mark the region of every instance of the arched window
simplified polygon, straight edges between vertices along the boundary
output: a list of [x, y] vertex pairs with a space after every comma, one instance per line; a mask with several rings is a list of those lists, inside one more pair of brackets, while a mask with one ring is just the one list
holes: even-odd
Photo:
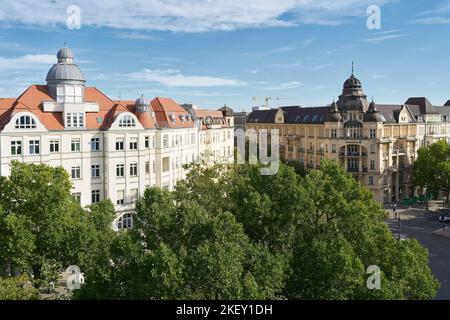
[[34, 119], [29, 116], [21, 116], [16, 120], [15, 127], [17, 129], [29, 129], [36, 128], [36, 123]]
[[118, 224], [118, 228], [119, 230], [124, 229], [129, 229], [133, 228], [133, 215], [130, 213], [126, 213], [119, 218]]
[[135, 127], [136, 125], [135, 119], [130, 115], [123, 115], [119, 121], [119, 127]]

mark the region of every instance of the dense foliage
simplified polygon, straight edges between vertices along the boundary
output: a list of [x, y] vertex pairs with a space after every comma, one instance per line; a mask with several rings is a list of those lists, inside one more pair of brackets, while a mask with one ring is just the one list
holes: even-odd
[[[385, 211], [374, 201], [371, 193], [364, 189], [335, 163], [324, 160], [320, 170], [314, 170], [302, 177], [291, 167], [282, 163], [277, 174], [270, 176], [261, 175], [258, 166], [242, 165], [217, 165], [213, 166], [193, 165], [186, 179], [178, 184], [175, 191], [170, 192], [150, 187], [136, 204], [135, 229], [119, 232], [112, 241], [109, 250], [104, 250], [103, 261], [86, 272], [87, 285], [77, 292], [77, 298], [180, 299], [395, 299], [429, 299], [434, 297], [439, 284], [428, 268], [428, 253], [416, 240], [396, 241], [384, 223]], [[381, 269], [381, 290], [369, 290], [365, 284], [369, 276], [365, 271], [374, 264]]]
[[[450, 189], [450, 146], [445, 140], [441, 140], [427, 147], [423, 147], [418, 150], [418, 157], [412, 168], [413, 178], [415, 185], [426, 188], [429, 193], [437, 194], [443, 189], [448, 191]], [[448, 192], [447, 193], [447, 203], [448, 201]]]
[[[134, 218], [134, 229], [114, 232], [111, 227], [115, 212], [110, 200], [84, 209], [71, 197], [71, 182], [65, 170], [44, 165], [12, 163], [10, 177], [0, 177], [0, 299], [37, 299], [37, 289], [56, 281], [60, 272], [70, 265], [77, 264], [85, 274], [86, 285], [75, 291], [74, 298], [95, 299], [429, 299], [434, 297], [439, 284], [428, 268], [428, 252], [414, 240], [396, 241], [384, 223], [385, 212], [373, 199], [372, 194], [363, 188], [334, 162], [324, 161], [320, 170], [305, 172], [282, 163], [276, 175], [262, 176], [257, 165], [192, 165], [186, 179], [178, 183], [173, 192], [150, 187], [137, 202]], [[365, 284], [369, 276], [365, 271], [374, 264], [381, 269], [381, 290], [369, 290]]]

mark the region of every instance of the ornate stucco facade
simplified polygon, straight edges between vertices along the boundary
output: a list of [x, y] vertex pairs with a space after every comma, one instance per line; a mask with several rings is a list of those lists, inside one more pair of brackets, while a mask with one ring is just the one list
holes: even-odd
[[402, 105], [377, 105], [374, 101], [369, 102], [363, 91], [362, 84], [353, 74], [345, 82], [339, 100], [326, 107], [303, 108], [299, 106], [282, 107], [277, 109], [254, 111], [248, 116], [246, 129], [265, 130], [278, 129], [280, 134], [280, 154], [283, 159], [298, 161], [308, 168], [318, 168], [324, 157], [338, 162], [367, 188], [373, 192], [375, 199], [383, 203], [401, 200], [415, 195], [418, 190], [412, 185], [410, 169], [417, 156], [418, 149], [442, 139], [450, 140], [450, 102], [440, 107], [434, 106], [425, 98], [410, 98]]
[[186, 170], [182, 165], [201, 160], [208, 162], [223, 161], [233, 161], [233, 123], [221, 111], [184, 108], [171, 99], [158, 97], [150, 100], [142, 96], [134, 101], [113, 100], [94, 87], [86, 87], [84, 75], [75, 63], [73, 53], [66, 46], [57, 53], [58, 62], [48, 72], [45, 85], [31, 85], [18, 98], [0, 98], [0, 174], [6, 176], [10, 174], [10, 163], [14, 160], [30, 163], [45, 163], [52, 166], [61, 166], [66, 169], [73, 182], [73, 196], [84, 206], [109, 198], [116, 206], [118, 215], [114, 225], [115, 229], [132, 227], [132, 214], [135, 200], [149, 185], [173, 190], [175, 183], [186, 176]]

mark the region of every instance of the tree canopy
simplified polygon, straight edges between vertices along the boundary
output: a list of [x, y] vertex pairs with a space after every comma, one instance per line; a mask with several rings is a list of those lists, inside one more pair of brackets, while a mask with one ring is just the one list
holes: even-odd
[[412, 168], [413, 178], [415, 184], [427, 189], [427, 191], [434, 194], [438, 193], [443, 189], [450, 190], [450, 147], [448, 143], [442, 139], [437, 142], [427, 147], [421, 147], [418, 151], [418, 156]]
[[[103, 252], [102, 263], [97, 263], [85, 273], [87, 284], [75, 294], [78, 298], [145, 299], [395, 299], [432, 299], [439, 285], [428, 267], [428, 252], [415, 240], [396, 241], [384, 222], [386, 214], [369, 191], [363, 188], [336, 163], [325, 160], [319, 169], [300, 176], [295, 169], [285, 164], [280, 165], [278, 173], [271, 176], [261, 176], [257, 165], [220, 165], [206, 166], [193, 163], [185, 180], [179, 182], [173, 192], [150, 187], [137, 203], [133, 230], [121, 231], [111, 240], [109, 249]], [[381, 269], [381, 290], [371, 290], [366, 287], [367, 268], [374, 265]]]

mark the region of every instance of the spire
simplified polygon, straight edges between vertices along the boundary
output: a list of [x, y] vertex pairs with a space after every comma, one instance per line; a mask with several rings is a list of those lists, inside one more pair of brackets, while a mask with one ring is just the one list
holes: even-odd
[[354, 76], [354, 63], [352, 60], [352, 71], [351, 75]]

